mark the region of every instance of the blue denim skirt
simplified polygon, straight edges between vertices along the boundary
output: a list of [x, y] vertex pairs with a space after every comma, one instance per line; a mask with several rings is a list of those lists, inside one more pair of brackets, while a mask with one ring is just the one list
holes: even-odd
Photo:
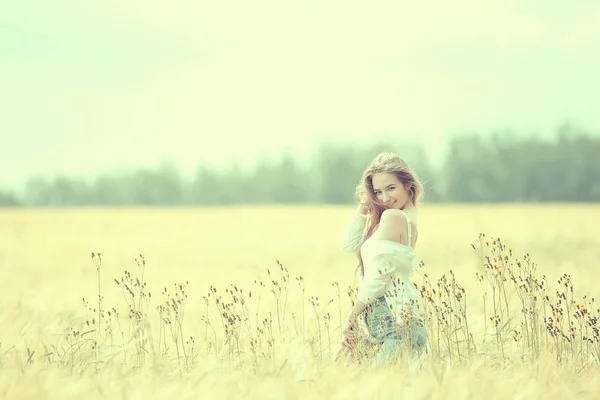
[[394, 316], [386, 302], [385, 297], [379, 297], [377, 302], [367, 307], [364, 313], [364, 321], [368, 330], [372, 337], [378, 341], [381, 346], [376, 357], [375, 361], [377, 365], [394, 365], [403, 355], [407, 355], [417, 356], [424, 350], [427, 342], [427, 333], [426, 329], [421, 322], [408, 323], [402, 326], [395, 321]]

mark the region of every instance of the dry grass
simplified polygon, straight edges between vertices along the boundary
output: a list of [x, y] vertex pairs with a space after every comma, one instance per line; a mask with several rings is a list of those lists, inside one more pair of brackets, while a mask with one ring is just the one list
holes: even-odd
[[387, 370], [372, 371], [367, 367], [347, 366], [333, 362], [340, 342], [340, 321], [350, 308], [355, 256], [340, 252], [340, 232], [352, 207], [259, 207], [180, 209], [2, 210], [0, 214], [0, 398], [193, 398], [209, 394], [229, 397], [294, 398], [307, 395], [324, 398], [393, 397], [432, 398], [532, 398], [593, 397], [599, 388], [593, 376], [598, 373], [597, 308], [592, 299], [598, 296], [595, 267], [600, 259], [600, 238], [597, 234], [600, 207], [587, 205], [467, 206], [424, 206], [421, 215], [417, 256], [425, 264], [414, 281], [422, 292], [430, 334], [428, 353], [419, 360]]

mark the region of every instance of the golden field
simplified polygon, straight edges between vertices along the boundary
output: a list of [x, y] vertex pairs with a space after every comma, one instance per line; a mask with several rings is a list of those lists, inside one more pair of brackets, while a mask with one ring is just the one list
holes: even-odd
[[[274, 206], [194, 208], [0, 209], [0, 399], [199, 398], [222, 395], [226, 398], [436, 398], [598, 398], [596, 346], [581, 341], [589, 316], [599, 314], [590, 299], [599, 295], [597, 269], [600, 259], [600, 205], [547, 205], [423, 205], [420, 215], [417, 258], [423, 261], [432, 285], [451, 270], [466, 293], [465, 307], [474, 347], [469, 349], [454, 330], [450, 336], [460, 343], [443, 351], [433, 339], [429, 352], [417, 361], [379, 370], [333, 362], [340, 343], [339, 322], [350, 308], [349, 287], [359, 284], [354, 278], [355, 256], [340, 251], [340, 234], [353, 207], [313, 206]], [[520, 261], [527, 252], [537, 267], [537, 277], [547, 276], [547, 285], [532, 302], [532, 309], [550, 313], [550, 303], [556, 305], [564, 287], [560, 278], [569, 274], [565, 304], [577, 329], [570, 342], [562, 343], [538, 329], [538, 351], [534, 357], [519, 319], [519, 294], [499, 294], [500, 303], [510, 298], [511, 325], [492, 323], [492, 288], [483, 289], [475, 275], [487, 271], [471, 244], [479, 245], [478, 234], [499, 238], [513, 252], [504, 269], [497, 265], [492, 273], [508, 274], [508, 263]], [[224, 289], [232, 289], [237, 286], [235, 308], [241, 317], [225, 331], [221, 307], [231, 296]], [[173, 313], [161, 320], [157, 308], [171, 297], [179, 300], [179, 326]], [[134, 278], [141, 277], [141, 254], [145, 263], [142, 292], [151, 295], [141, 300]], [[101, 308], [119, 313], [98, 317], [98, 288], [102, 295]], [[578, 319], [572, 315], [584, 303], [588, 314]], [[129, 318], [127, 300], [142, 316]], [[131, 274], [133, 301], [124, 286], [128, 279]], [[418, 287], [424, 283], [422, 268], [414, 278]], [[319, 310], [314, 310], [310, 297], [319, 297]], [[513, 340], [515, 326], [522, 336]], [[483, 291], [488, 291], [484, 314]]]

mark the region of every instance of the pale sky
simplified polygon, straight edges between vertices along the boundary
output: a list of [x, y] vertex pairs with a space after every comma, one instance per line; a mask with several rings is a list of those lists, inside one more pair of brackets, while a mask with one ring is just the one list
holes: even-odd
[[300, 157], [310, 153], [318, 140], [366, 140], [372, 136], [392, 138], [400, 145], [422, 139], [433, 158], [442, 156], [444, 142], [450, 135], [468, 131], [488, 132], [508, 128], [524, 133], [553, 134], [558, 126], [569, 121], [595, 132], [600, 131], [600, 2], [596, 0], [576, 1], [400, 1], [254, 1], [59, 0], [7, 0], [0, 5], [0, 188], [14, 188], [32, 175], [51, 176], [60, 173], [76, 176], [91, 176], [125, 167], [153, 167], [165, 159], [175, 162], [185, 174], [195, 169], [201, 161], [222, 165], [234, 160], [249, 164], [259, 154], [274, 156], [289, 148]]

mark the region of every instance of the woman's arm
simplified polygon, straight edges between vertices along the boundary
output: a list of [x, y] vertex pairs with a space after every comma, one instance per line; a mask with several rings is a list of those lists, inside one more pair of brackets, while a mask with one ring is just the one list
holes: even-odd
[[364, 230], [367, 218], [364, 208], [362, 204], [349, 219], [342, 234], [342, 250], [346, 252], [355, 252], [362, 243], [363, 239]]
[[[348, 321], [354, 321], [365, 309], [369, 304], [373, 302], [384, 293], [387, 284], [396, 266], [385, 257], [377, 257], [377, 265], [365, 270], [365, 273], [359, 288], [356, 301], [348, 316]], [[400, 243], [401, 238], [407, 234], [407, 221], [405, 216], [398, 210], [386, 210], [382, 215], [378, 234], [380, 240], [391, 240]]]
[[381, 262], [383, 270], [379, 269], [374, 275], [371, 271], [366, 271], [361, 283], [354, 305], [350, 311], [342, 328], [345, 337], [345, 341], [350, 344], [357, 318], [362, 314], [369, 305], [376, 302], [377, 298], [381, 296], [385, 290], [386, 285], [391, 274], [387, 271], [391, 268], [385, 266], [385, 262]]

